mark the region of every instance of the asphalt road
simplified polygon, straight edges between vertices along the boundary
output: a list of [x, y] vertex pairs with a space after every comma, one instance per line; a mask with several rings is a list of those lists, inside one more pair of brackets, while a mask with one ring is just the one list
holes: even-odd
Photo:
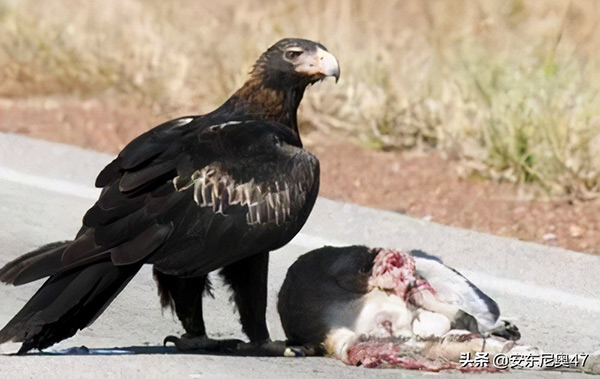
[[[320, 198], [305, 228], [289, 245], [271, 254], [268, 320], [273, 339], [284, 338], [275, 306], [276, 296], [288, 266], [301, 254], [324, 245], [366, 244], [376, 246], [423, 250], [436, 255], [461, 272], [498, 302], [504, 317], [516, 323], [521, 330], [523, 343], [555, 354], [600, 351], [600, 257], [448, 227], [398, 214], [342, 203]], [[53, 347], [54, 351], [84, 345], [91, 348], [135, 347], [140, 354], [120, 354], [114, 350], [104, 355], [33, 355], [22, 357], [0, 356], [0, 377], [42, 377], [46, 378], [85, 377], [240, 377], [303, 377], [319, 375], [341, 377], [420, 376], [424, 373], [395, 370], [372, 370], [344, 366], [336, 360], [324, 358], [250, 358], [177, 354], [160, 346], [164, 336], [183, 332], [171, 312], [161, 313], [149, 266], [145, 267], [95, 323], [75, 336]], [[0, 230], [0, 265], [44, 243], [71, 238], [79, 227], [82, 215], [98, 195], [98, 190], [92, 187], [96, 174], [113, 157], [74, 147], [0, 133], [0, 211], [2, 223]], [[243, 337], [227, 292], [218, 284], [215, 299], [208, 299], [205, 307], [207, 327], [213, 337]], [[4, 325], [41, 284], [37, 282], [17, 288], [0, 285], [0, 324]], [[565, 375], [555, 373], [511, 372], [510, 376], [531, 376]], [[0, 352], [14, 351], [15, 344], [0, 345]]]

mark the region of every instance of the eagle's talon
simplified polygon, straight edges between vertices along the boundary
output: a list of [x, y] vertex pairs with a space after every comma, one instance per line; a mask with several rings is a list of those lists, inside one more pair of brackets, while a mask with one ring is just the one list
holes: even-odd
[[322, 355], [318, 350], [313, 347], [309, 346], [288, 346], [284, 352], [284, 357], [301, 357], [314, 356], [318, 356]]
[[166, 347], [167, 342], [173, 343], [178, 350], [183, 352], [196, 351], [218, 352], [223, 353], [230, 353], [236, 349], [238, 345], [242, 343], [242, 340], [232, 339], [219, 340], [210, 338], [205, 335], [203, 336], [193, 337], [186, 334], [180, 337], [170, 335], [164, 338], [163, 343]]
[[322, 355], [322, 352], [318, 348], [311, 345], [301, 346], [303, 345], [288, 345], [286, 341], [265, 341], [261, 342], [246, 342], [238, 344], [233, 355], [246, 356], [256, 356], [287, 357], [301, 357]]
[[165, 337], [163, 341], [163, 346], [167, 346], [167, 343], [173, 343], [176, 347], [179, 340], [179, 338], [175, 336], [171, 335], [169, 335]]
[[266, 340], [268, 341], [256, 342], [245, 342], [239, 343], [233, 353], [240, 356], [286, 356], [285, 354], [287, 349], [285, 341], [276, 341]]

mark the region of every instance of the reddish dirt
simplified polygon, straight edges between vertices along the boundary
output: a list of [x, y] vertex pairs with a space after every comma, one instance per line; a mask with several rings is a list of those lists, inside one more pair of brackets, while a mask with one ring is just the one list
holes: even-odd
[[429, 218], [438, 223], [562, 247], [578, 251], [600, 253], [600, 201], [580, 203], [556, 202], [526, 199], [517, 186], [510, 184], [464, 179], [458, 174], [459, 166], [456, 162], [444, 160], [437, 154], [412, 155], [368, 150], [346, 142], [336, 142], [328, 146], [318, 142], [309, 148], [318, 156], [321, 163], [321, 194], [326, 197], [404, 213], [419, 218]]
[[[584, 252], [600, 253], [600, 201], [574, 202], [537, 200], [525, 195], [522, 189], [511, 184], [469, 179], [459, 175], [460, 165], [456, 162], [444, 160], [435, 152], [425, 154], [380, 152], [357, 146], [339, 137], [312, 132], [304, 138], [307, 148], [317, 155], [321, 162], [321, 195], [330, 198], [403, 213], [419, 218], [426, 217], [443, 224], [553, 245]], [[20, 100], [0, 99], [0, 130], [55, 141], [64, 142], [115, 154], [132, 138], [150, 127], [177, 115], [168, 113], [157, 114], [148, 107], [114, 101], [59, 99]]]

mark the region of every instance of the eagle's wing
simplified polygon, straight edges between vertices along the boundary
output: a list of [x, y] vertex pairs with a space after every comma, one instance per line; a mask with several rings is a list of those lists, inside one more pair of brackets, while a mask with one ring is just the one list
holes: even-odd
[[[294, 133], [281, 125], [259, 121], [248, 121], [203, 125], [201, 117], [177, 119], [159, 126], [134, 140], [99, 174], [96, 184], [103, 187], [100, 198], [84, 217], [83, 226], [77, 237], [62, 254], [59, 270], [63, 270], [109, 257], [114, 265], [127, 265], [142, 261], [160, 262], [170, 271], [184, 273], [194, 269], [214, 269], [243, 258], [237, 250], [242, 247], [250, 254], [259, 249], [275, 249], [286, 243], [301, 227], [309, 213], [318, 189], [319, 166], [316, 158], [301, 148]], [[38, 267], [23, 274], [15, 282], [28, 282], [39, 278], [50, 269]]]

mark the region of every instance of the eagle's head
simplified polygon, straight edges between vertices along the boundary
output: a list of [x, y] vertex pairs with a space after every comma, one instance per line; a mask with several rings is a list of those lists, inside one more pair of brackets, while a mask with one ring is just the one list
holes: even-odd
[[336, 82], [341, 74], [338, 61], [322, 44], [305, 39], [285, 38], [276, 43], [261, 55], [254, 66], [251, 75], [260, 78], [265, 86], [275, 89], [297, 87], [303, 87], [330, 76], [336, 77]]

